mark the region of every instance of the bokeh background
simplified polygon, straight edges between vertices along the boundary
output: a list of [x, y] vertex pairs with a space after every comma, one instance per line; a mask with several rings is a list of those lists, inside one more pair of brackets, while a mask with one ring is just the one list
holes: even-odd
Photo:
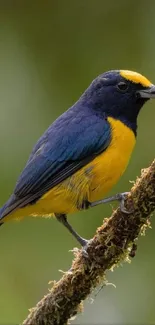
[[[113, 0], [109, 1], [99, 0], [61, 0], [53, 1], [0, 1], [0, 201], [1, 205], [8, 198], [36, 140], [56, 117], [75, 102], [94, 77], [103, 72], [110, 69], [131, 69], [141, 72], [155, 82], [155, 0], [133, 0]], [[28, 308], [32, 307], [48, 290], [50, 280], [57, 280], [62, 276], [58, 269], [65, 270], [69, 269], [73, 256], [70, 250], [78, 244], [56, 220], [27, 218], [21, 222], [10, 222], [0, 229], [0, 324], [18, 324], [27, 316]], [[139, 239], [137, 255], [130, 265], [126, 264], [107, 274], [108, 282], [116, 284], [116, 289], [112, 286], [105, 287], [97, 294], [91, 294], [95, 299], [92, 305], [89, 298], [85, 304], [85, 312], [77, 317], [73, 324], [155, 324], [155, 222], [152, 217], [152, 230], [148, 231], [146, 237]], [[118, 185], [113, 189], [112, 193], [129, 190], [131, 186], [128, 180], [134, 180], [140, 173], [141, 168], [148, 167], [155, 155], [155, 102], [152, 101], [145, 106], [139, 118], [138, 141], [128, 168]], [[96, 229], [102, 222], [103, 218], [109, 216], [112, 210], [111, 206], [107, 205], [85, 212], [68, 217], [70, 222], [86, 238], [92, 237]]]

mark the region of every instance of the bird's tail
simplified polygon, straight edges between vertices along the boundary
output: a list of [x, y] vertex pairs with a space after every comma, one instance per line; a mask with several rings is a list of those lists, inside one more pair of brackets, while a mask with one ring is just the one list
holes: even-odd
[[5, 214], [6, 210], [6, 209], [8, 206], [9, 199], [0, 209], [0, 226], [4, 223], [3, 220], [4, 222], [3, 218], [5, 217], [6, 213]]
[[0, 210], [0, 226], [3, 225], [4, 221], [3, 223], [1, 219], [3, 218], [3, 214], [5, 207], [5, 205], [1, 207]]
[[12, 203], [14, 199], [14, 195], [11, 195], [11, 196], [8, 200], [0, 209], [0, 226], [4, 223], [4, 219], [12, 210]]

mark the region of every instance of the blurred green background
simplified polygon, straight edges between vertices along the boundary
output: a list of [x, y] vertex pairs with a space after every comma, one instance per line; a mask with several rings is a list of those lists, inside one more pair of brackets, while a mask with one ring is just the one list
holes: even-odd
[[[0, 205], [8, 198], [36, 140], [56, 117], [75, 102], [94, 77], [103, 72], [110, 69], [127, 69], [139, 71], [155, 82], [155, 1], [131, 0], [92, 1], [88, 0], [60, 0], [56, 1], [4, 1], [0, 3], [0, 159]], [[22, 321], [28, 314], [28, 308], [32, 307], [50, 288], [48, 281], [61, 278], [61, 274], [58, 269], [67, 270], [70, 266], [73, 255], [68, 251], [78, 244], [56, 220], [27, 218], [21, 222], [10, 222], [0, 229], [0, 324], [16, 324]], [[151, 324], [155, 323], [155, 283], [154, 279], [155, 271], [155, 222], [152, 218], [153, 229], [148, 231], [146, 238], [139, 238], [137, 255], [130, 265], [126, 264], [112, 272], [108, 272], [107, 276], [108, 280], [116, 285], [116, 289], [112, 286], [108, 286], [101, 290], [91, 305], [89, 298], [85, 305], [84, 314], [79, 315], [73, 324]], [[134, 180], [140, 173], [140, 169], [148, 166], [155, 156], [155, 102], [152, 101], [145, 106], [139, 118], [138, 141], [128, 168], [118, 185], [113, 189], [113, 193], [128, 190], [131, 186], [128, 180]], [[112, 210], [111, 206], [107, 205], [69, 217], [72, 224], [86, 239], [92, 237], [96, 229], [102, 222], [103, 218], [109, 216]]]

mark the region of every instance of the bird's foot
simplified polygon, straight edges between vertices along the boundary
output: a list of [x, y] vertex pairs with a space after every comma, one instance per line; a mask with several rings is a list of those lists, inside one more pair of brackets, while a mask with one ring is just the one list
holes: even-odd
[[125, 213], [126, 214], [130, 214], [134, 211], [130, 211], [125, 208], [125, 201], [129, 193], [130, 192], [123, 192], [125, 193], [120, 193], [116, 194], [117, 199], [120, 203], [120, 208], [121, 212]]
[[88, 250], [89, 245], [92, 241], [92, 239], [89, 240], [83, 239], [83, 246], [81, 242], [81, 245], [83, 247], [79, 248], [76, 248], [78, 247], [72, 248], [74, 249], [70, 251], [72, 252], [76, 255], [75, 256], [81, 252], [83, 257], [86, 258], [88, 258], [89, 257]]
[[125, 207], [125, 204], [124, 204], [127, 197], [129, 193], [130, 192], [125, 192], [123, 193], [119, 193], [113, 196], [106, 198], [102, 200], [97, 201], [90, 203], [90, 205], [88, 206], [92, 207], [105, 203], [116, 201], [119, 201], [120, 203], [120, 208], [121, 212], [126, 213], [124, 214], [129, 214], [133, 213], [133, 209], [132, 211], [128, 211]]
[[82, 255], [86, 258], [88, 258], [89, 257], [88, 248], [92, 241], [92, 239], [88, 240], [86, 240], [86, 242], [84, 246], [82, 246]]
[[88, 255], [87, 249], [91, 240], [87, 240], [81, 237], [79, 238], [78, 239], [79, 244], [80, 242], [81, 247], [82, 248], [77, 250], [80, 251], [81, 250], [83, 257], [88, 258], [89, 257], [89, 253]]

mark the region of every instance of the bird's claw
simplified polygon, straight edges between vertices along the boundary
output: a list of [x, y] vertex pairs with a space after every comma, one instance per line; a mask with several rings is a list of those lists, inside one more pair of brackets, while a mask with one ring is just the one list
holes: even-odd
[[126, 192], [122, 193], [119, 193], [117, 196], [117, 198], [120, 202], [120, 208], [121, 212], [123, 212], [125, 214], [129, 214], [133, 213], [133, 209], [129, 211], [129, 210], [125, 208], [125, 204], [124, 204], [127, 197], [129, 193], [130, 192]]
[[86, 258], [90, 257], [89, 256], [88, 251], [87, 252], [88, 247], [92, 241], [92, 239], [88, 240], [85, 240], [86, 242], [84, 246], [82, 246], [82, 255]]
[[81, 248], [78, 248], [76, 247], [71, 250], [70, 251], [74, 253], [76, 256], [81, 250], [81, 252], [83, 256], [83, 257], [88, 258], [89, 254], [88, 255], [87, 249], [91, 240], [88, 240], [81, 238], [82, 239], [80, 243], [81, 244]]
[[87, 259], [89, 256], [87, 250], [87, 245], [85, 249], [85, 247], [82, 247], [82, 253], [83, 257]]

